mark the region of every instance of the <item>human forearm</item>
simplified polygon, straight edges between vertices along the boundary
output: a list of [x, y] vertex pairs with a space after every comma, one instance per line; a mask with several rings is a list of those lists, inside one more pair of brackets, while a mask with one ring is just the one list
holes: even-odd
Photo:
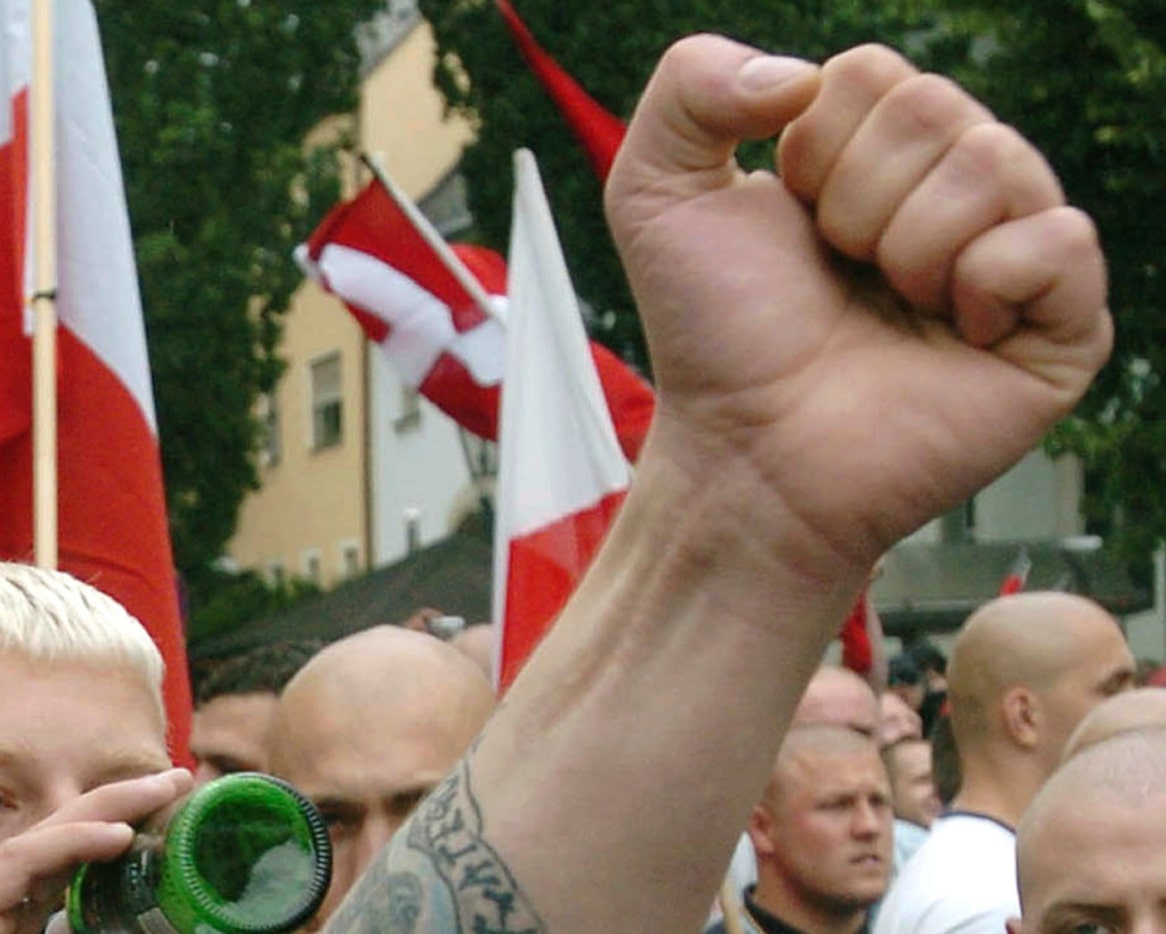
[[[471, 931], [476, 916], [501, 930], [608, 931], [621, 927], [698, 928], [751, 802], [763, 784], [787, 717], [863, 574], [828, 581], [788, 570], [774, 530], [783, 526], [746, 495], [752, 485], [722, 469], [717, 485], [699, 484], [690, 468], [650, 444], [635, 488], [596, 566], [518, 681], [465, 766], [428, 800], [368, 880], [333, 923], [346, 931], [360, 918], [380, 931], [394, 931], [385, 892], [418, 893], [424, 930]], [[449, 892], [458, 891], [457, 919]], [[498, 913], [508, 898], [512, 916]]]
[[[736, 477], [724, 460], [715, 484], [698, 482], [699, 473], [685, 474], [670, 456], [647, 460], [602, 557], [509, 697], [473, 758], [475, 784], [483, 802], [487, 829], [554, 930], [612, 930], [621, 920], [684, 930], [700, 922], [752, 801], [763, 786], [785, 723], [863, 577], [862, 571], [815, 577], [789, 567], [779, 530], [805, 531], [758, 500], [754, 478]], [[564, 897], [583, 876], [603, 895], [595, 905]]]

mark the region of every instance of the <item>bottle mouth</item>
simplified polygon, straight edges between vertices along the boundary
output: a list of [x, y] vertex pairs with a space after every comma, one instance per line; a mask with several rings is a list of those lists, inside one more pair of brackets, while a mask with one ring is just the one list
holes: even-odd
[[163, 912], [170, 916], [172, 904], [187, 905], [187, 919], [170, 918], [178, 929], [193, 932], [204, 924], [227, 934], [277, 934], [299, 927], [317, 911], [331, 882], [331, 846], [326, 823], [312, 803], [290, 784], [261, 773], [237, 773], [203, 786], [194, 792], [173, 819], [167, 834], [164, 875], [180, 897], [159, 899]]

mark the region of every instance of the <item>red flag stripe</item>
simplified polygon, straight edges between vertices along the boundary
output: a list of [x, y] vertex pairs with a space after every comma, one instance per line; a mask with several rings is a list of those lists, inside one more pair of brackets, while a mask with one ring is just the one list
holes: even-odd
[[[89, 0], [60, 0], [55, 19], [57, 192], [58, 346], [59, 566], [117, 599], [143, 623], [160, 648], [166, 667], [165, 695], [172, 753], [178, 763], [189, 764], [190, 691], [177, 586], [171, 556], [149, 370], [128, 219], [95, 16]], [[30, 388], [23, 375], [30, 372], [31, 345], [20, 322], [26, 277], [17, 260], [5, 259], [0, 286], [0, 374], [22, 373], [20, 386], [0, 381], [0, 425], [11, 431], [0, 439], [0, 557], [27, 561], [33, 553]], [[27, 214], [27, 185], [19, 167], [28, 164], [19, 88], [7, 88], [7, 97], [17, 93], [14, 118], [0, 163], [7, 174], [1, 190], [4, 246], [22, 248], [28, 232], [20, 227]], [[27, 77], [29, 17], [28, 0], [11, 0], [3, 9], [0, 73]]]
[[626, 132], [625, 124], [596, 102], [537, 42], [508, 0], [495, 0], [497, 8], [503, 17], [524, 59], [557, 106], [574, 134], [584, 148], [595, 172], [601, 180], [605, 180]]
[[[372, 182], [350, 201], [339, 204], [326, 216], [307, 241], [307, 256], [318, 264], [325, 249], [331, 245], [344, 246], [376, 258], [415, 283], [424, 283], [424, 289], [440, 303], [448, 308], [454, 331], [464, 331], [478, 325], [489, 317], [441, 260], [380, 184]], [[332, 282], [330, 273], [325, 267], [326, 287], [337, 292], [340, 286]]]
[[556, 618], [601, 545], [611, 523], [626, 495], [626, 490], [610, 494], [591, 507], [568, 515], [531, 533], [511, 539], [509, 546], [506, 591], [507, 624], [502, 628], [498, 680], [501, 685], [509, 685]]
[[508, 290], [512, 301], [507, 336], [507, 356], [523, 363], [509, 372], [504, 385], [496, 499], [494, 613], [499, 629], [496, 666], [498, 690], [505, 691], [535, 644], [542, 638], [592, 559], [630, 483], [630, 468], [621, 452], [583, 326], [578, 307], [533, 156], [521, 151], [516, 158], [516, 182]]
[[1011, 595], [1022, 592], [1025, 588], [1032, 564], [1027, 548], [1022, 547], [1001, 585], [999, 592], [1001, 596]]

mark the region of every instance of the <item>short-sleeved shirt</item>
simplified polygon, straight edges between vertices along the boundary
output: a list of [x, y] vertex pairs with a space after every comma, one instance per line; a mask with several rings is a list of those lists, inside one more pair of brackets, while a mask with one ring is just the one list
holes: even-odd
[[878, 909], [873, 934], [1004, 934], [1006, 919], [1020, 915], [1016, 877], [1015, 832], [1003, 823], [984, 815], [951, 811], [933, 822], [927, 838], [898, 874]]

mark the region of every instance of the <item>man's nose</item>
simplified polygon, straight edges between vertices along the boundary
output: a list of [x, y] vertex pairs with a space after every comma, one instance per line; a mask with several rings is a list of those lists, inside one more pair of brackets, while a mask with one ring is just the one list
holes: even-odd
[[355, 856], [356, 860], [355, 871], [358, 876], [364, 872], [381, 850], [385, 847], [402, 823], [403, 819], [382, 813], [369, 814], [361, 829]]
[[877, 835], [883, 827], [882, 807], [872, 802], [863, 800], [855, 804], [852, 816], [852, 827], [855, 834], [862, 836], [870, 836]]

